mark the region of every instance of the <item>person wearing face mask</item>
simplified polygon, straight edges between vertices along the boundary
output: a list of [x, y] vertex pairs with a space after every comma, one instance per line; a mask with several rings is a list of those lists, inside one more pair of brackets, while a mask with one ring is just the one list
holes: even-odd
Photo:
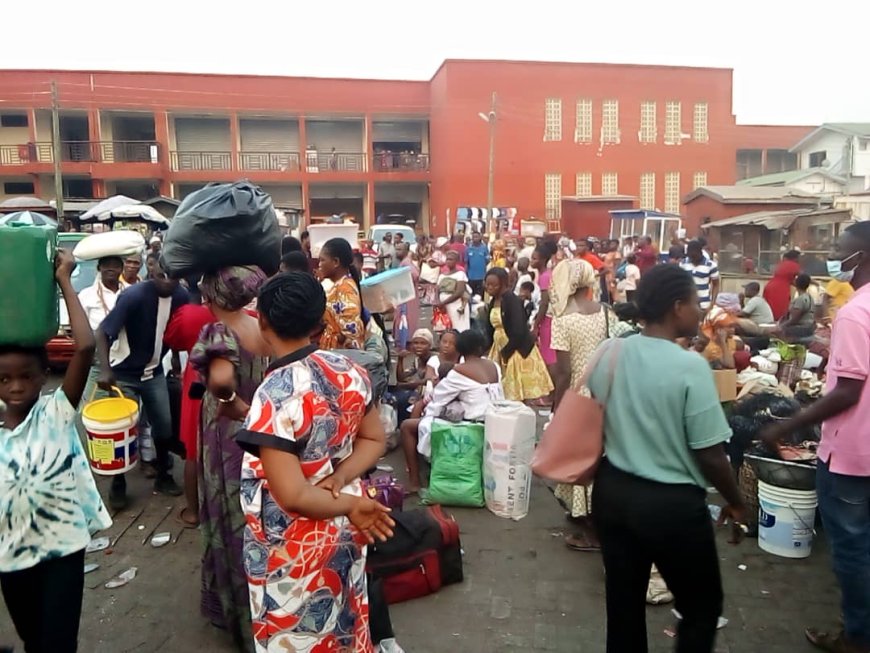
[[870, 417], [870, 309], [870, 221], [852, 225], [842, 233], [827, 263], [829, 276], [838, 281], [849, 282], [856, 292], [838, 312], [833, 322], [825, 395], [788, 421], [773, 424], [764, 429], [761, 437], [771, 451], [778, 452], [781, 440], [803, 428], [818, 423], [822, 423], [822, 438], [819, 446], [816, 481], [819, 509], [831, 547], [833, 567], [842, 591], [841, 613], [843, 620], [843, 633], [835, 634], [812, 628], [806, 631], [807, 639], [821, 650], [837, 653], [870, 653], [870, 555], [867, 550], [870, 539], [870, 432], [866, 426]]

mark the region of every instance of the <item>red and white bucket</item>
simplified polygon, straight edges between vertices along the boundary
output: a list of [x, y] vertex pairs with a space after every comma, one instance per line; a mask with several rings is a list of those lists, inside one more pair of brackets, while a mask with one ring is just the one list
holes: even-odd
[[110, 476], [125, 473], [134, 468], [138, 460], [137, 436], [138, 432], [139, 410], [138, 402], [123, 396], [120, 388], [113, 388], [118, 396], [88, 402], [82, 412], [82, 419], [86, 431], [88, 454], [92, 470], [97, 474]]

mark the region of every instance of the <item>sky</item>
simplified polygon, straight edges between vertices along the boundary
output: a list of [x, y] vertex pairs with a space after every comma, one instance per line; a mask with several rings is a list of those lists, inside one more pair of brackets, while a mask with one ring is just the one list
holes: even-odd
[[870, 122], [870, 83], [868, 79], [870, 4], [867, 0], [706, 0], [602, 0], [442, 0], [438, 2], [415, 0], [283, 0], [210, 0], [151, 0], [137, 4], [114, 0], [44, 0], [6, 3], [3, 22], [10, 37], [0, 51], [0, 69], [134, 70], [429, 80], [445, 58], [625, 63], [725, 67], [734, 69], [733, 109], [739, 124], [816, 124], [823, 122]]

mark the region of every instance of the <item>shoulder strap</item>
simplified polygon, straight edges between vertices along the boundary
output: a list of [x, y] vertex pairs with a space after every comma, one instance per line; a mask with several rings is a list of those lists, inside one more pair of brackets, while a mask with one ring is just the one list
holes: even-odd
[[583, 375], [576, 387], [581, 388], [588, 385], [589, 379], [604, 357], [609, 354], [609, 380], [606, 393], [599, 401], [602, 405], [606, 405], [611, 391], [615, 375], [619, 351], [623, 343], [622, 339], [609, 339], [602, 343], [599, 347], [585, 368]]

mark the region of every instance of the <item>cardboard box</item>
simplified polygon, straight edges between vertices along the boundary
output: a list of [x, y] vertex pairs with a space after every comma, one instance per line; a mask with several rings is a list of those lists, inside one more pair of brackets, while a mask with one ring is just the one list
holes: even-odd
[[720, 403], [728, 402], [736, 400], [737, 396], [737, 370], [729, 369], [727, 370], [713, 370], [714, 381], [718, 392]]

